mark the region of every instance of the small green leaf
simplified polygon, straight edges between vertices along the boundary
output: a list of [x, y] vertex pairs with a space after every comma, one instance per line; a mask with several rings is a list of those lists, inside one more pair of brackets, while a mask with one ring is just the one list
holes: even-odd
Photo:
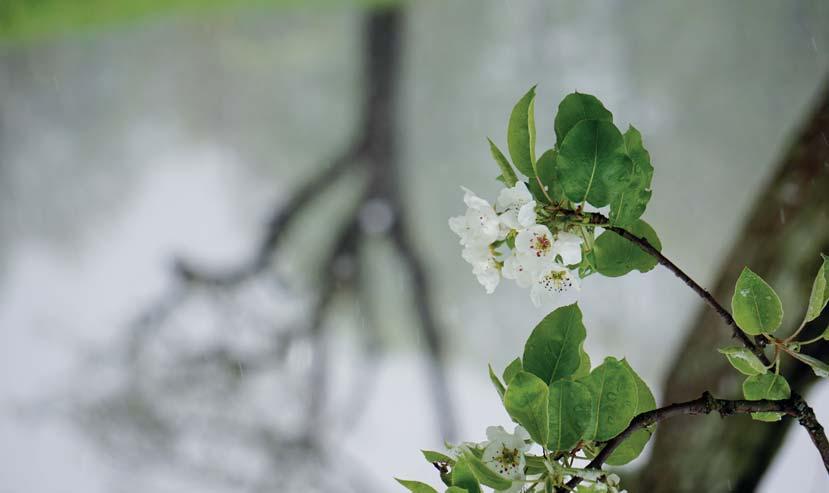
[[829, 377], [829, 364], [825, 363], [818, 359], [808, 355], [799, 353], [790, 353], [793, 357], [810, 366], [817, 377], [825, 378]]
[[[657, 260], [634, 243], [607, 229], [595, 240], [593, 250], [593, 261], [597, 272], [609, 277], [618, 277], [626, 274], [634, 270], [644, 273], [649, 271], [656, 266]], [[644, 238], [653, 246], [661, 252], [662, 245], [656, 233], [651, 226], [642, 219], [638, 219], [625, 229], [640, 238]]]
[[436, 462], [443, 462], [452, 465], [455, 463], [455, 460], [447, 455], [439, 452], [427, 450], [421, 450], [422, 453], [427, 461], [431, 463]]
[[504, 399], [504, 405], [509, 415], [525, 428], [536, 443], [542, 444], [547, 443], [548, 431], [548, 385], [534, 374], [522, 371], [515, 375], [507, 388]]
[[591, 422], [593, 402], [593, 398], [589, 389], [581, 383], [568, 380], [558, 380], [549, 385], [548, 409], [549, 427], [548, 449], [552, 451], [567, 451], [573, 448], [581, 439]]
[[586, 336], [586, 332], [582, 322], [582, 314], [577, 304], [573, 304], [556, 309], [550, 313], [536, 326], [526, 342], [523, 355], [523, 364], [524, 370], [534, 374], [543, 380], [547, 384], [559, 379], [570, 376], [579, 368], [581, 361], [580, 348]]
[[501, 174], [498, 178], [508, 187], [513, 187], [518, 181], [517, 177], [512, 167], [509, 162], [497, 146], [489, 139], [487, 139], [489, 143], [492, 156], [501, 169]]
[[471, 452], [465, 451], [462, 457], [457, 460], [455, 465], [452, 470], [451, 485], [459, 487], [470, 493], [481, 493], [479, 481], [473, 470], [470, 460], [475, 460], [480, 461]]
[[626, 226], [636, 221], [644, 212], [652, 194], [651, 185], [653, 170], [647, 150], [643, 147], [641, 135], [637, 129], [631, 125], [624, 135], [624, 139], [626, 151], [634, 165], [629, 169], [628, 186], [617, 194], [611, 199], [609, 218], [612, 224], [620, 226]]
[[[784, 377], [778, 374], [772, 373], [752, 376], [746, 379], [743, 384], [743, 393], [745, 398], [749, 400], [761, 400], [765, 399], [776, 400], [780, 400], [789, 398], [791, 394], [790, 388]], [[752, 418], [761, 421], [778, 421], [782, 418], [782, 413], [772, 412], [762, 412], [758, 413], [752, 413]]]
[[768, 369], [766, 367], [752, 351], [747, 348], [739, 346], [730, 346], [718, 349], [719, 352], [725, 355], [731, 365], [741, 373], [748, 376], [758, 375], [767, 373]]
[[536, 164], [537, 177], [546, 188], [547, 195], [555, 201], [562, 201], [565, 197], [561, 186], [561, 182], [557, 168], [557, 152], [553, 149], [549, 149], [540, 156]]
[[435, 489], [428, 485], [424, 483], [416, 481], [404, 480], [396, 478], [394, 479], [399, 483], [410, 491], [414, 493], [439, 493]]
[[559, 105], [554, 124], [557, 141], [557, 146], [560, 148], [566, 136], [575, 125], [583, 120], [599, 120], [612, 122], [612, 115], [597, 98], [591, 95], [576, 92], [566, 96]]
[[[469, 451], [465, 451], [463, 458], [469, 469], [474, 475], [475, 481], [492, 488], [496, 490], [506, 490], [512, 486], [512, 482], [491, 469], [476, 456]], [[454, 484], [463, 487], [471, 493], [474, 492], [470, 488], [461, 484]], [[476, 489], [476, 493], [481, 489]]]
[[593, 369], [589, 376], [578, 381], [587, 386], [593, 395], [593, 411], [590, 425], [583, 438], [587, 440], [600, 441], [605, 441], [617, 435], [627, 427], [634, 416], [637, 408], [637, 383], [631, 371], [621, 362], [611, 357], [607, 357], [603, 364]]
[[547, 470], [544, 457], [535, 456], [527, 454], [525, 456], [527, 469], [526, 473], [528, 476], [531, 475], [546, 473]]
[[783, 311], [781, 301], [773, 289], [759, 276], [746, 267], [742, 272], [736, 283], [735, 290], [732, 300], [732, 310], [735, 321], [740, 329], [748, 335], [770, 334], [778, 329], [782, 321]]
[[[629, 463], [640, 455], [654, 431], [654, 426], [642, 429], [636, 431], [616, 448], [606, 461], [610, 465], [619, 466]], [[636, 380], [637, 392], [637, 406], [634, 416], [656, 409], [656, 402], [652, 393], [644, 381], [630, 366], [626, 360], [622, 360], [622, 364], [629, 370]]]
[[528, 177], [534, 177], [535, 157], [534, 147], [535, 143], [534, 103], [535, 93], [535, 85], [519, 101], [513, 109], [509, 120], [507, 138], [509, 153], [516, 168]]
[[806, 315], [805, 322], [813, 320], [819, 316], [829, 301], [829, 257], [822, 254], [823, 262], [819, 270], [813, 283]]
[[503, 400], [505, 391], [506, 390], [504, 384], [502, 383], [494, 372], [491, 365], [488, 365], [490, 379], [494, 386], [502, 401]]
[[633, 163], [627, 155], [622, 134], [611, 122], [594, 120], [583, 120], [575, 125], [566, 136], [559, 149], [557, 157], [557, 165], [562, 187], [566, 197], [575, 203], [587, 202], [596, 207], [603, 207], [609, 204], [613, 196], [627, 188]]
[[508, 385], [512, 379], [515, 375], [523, 370], [522, 362], [520, 358], [516, 358], [504, 369], [503, 376], [504, 382]]

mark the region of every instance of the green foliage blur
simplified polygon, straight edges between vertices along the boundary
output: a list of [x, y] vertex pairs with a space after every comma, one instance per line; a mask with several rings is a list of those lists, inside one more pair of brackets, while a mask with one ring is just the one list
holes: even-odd
[[104, 28], [114, 25], [133, 22], [163, 15], [194, 15], [224, 9], [245, 8], [316, 8], [355, 7], [378, 7], [398, 3], [398, 0], [189, 0], [1, 0], [0, 5], [0, 44], [24, 42]]

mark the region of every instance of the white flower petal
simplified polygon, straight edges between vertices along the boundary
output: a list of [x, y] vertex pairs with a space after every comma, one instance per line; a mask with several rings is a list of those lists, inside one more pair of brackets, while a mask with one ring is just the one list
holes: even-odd
[[574, 265], [581, 263], [582, 255], [581, 248], [582, 238], [574, 234], [567, 232], [558, 232], [554, 238], [553, 249], [553, 255], [559, 255], [565, 265]]
[[535, 306], [539, 307], [554, 299], [559, 295], [570, 290], [577, 290], [579, 289], [577, 276], [571, 272], [565, 267], [554, 263], [539, 272], [531, 289], [531, 299]]

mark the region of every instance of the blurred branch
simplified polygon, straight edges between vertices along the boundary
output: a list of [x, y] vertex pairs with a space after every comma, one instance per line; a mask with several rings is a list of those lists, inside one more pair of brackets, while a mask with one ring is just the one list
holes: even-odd
[[[443, 365], [443, 343], [432, 303], [428, 295], [429, 281], [425, 264], [415, 249], [403, 217], [403, 200], [400, 187], [398, 138], [399, 118], [396, 103], [402, 41], [403, 12], [399, 7], [374, 10], [368, 15], [365, 28], [364, 94], [360, 126], [350, 145], [297, 189], [286, 202], [274, 209], [261, 237], [250, 258], [230, 270], [212, 270], [177, 258], [174, 264], [174, 278], [168, 291], [146, 310], [134, 326], [130, 347], [131, 361], [135, 362], [144, 344], [197, 289], [235, 290], [250, 280], [271, 274], [271, 260], [278, 254], [287, 230], [305, 210], [349, 170], [357, 166], [365, 170], [368, 178], [366, 189], [344, 221], [333, 246], [322, 261], [315, 296], [304, 335], [310, 338], [312, 349], [304, 442], [316, 448], [327, 395], [328, 355], [326, 346], [325, 321], [338, 291], [347, 289], [360, 293], [362, 308], [370, 314], [372, 301], [366, 297], [367, 264], [356, 260], [362, 244], [372, 235], [386, 236], [411, 274], [412, 297], [429, 358], [427, 369], [440, 431], [444, 439], [452, 439], [454, 434], [454, 416]], [[279, 347], [272, 347], [265, 351], [244, 357], [214, 348], [187, 358], [197, 366], [213, 361], [226, 366], [236, 363], [240, 369], [266, 366], [271, 355], [277, 360]], [[372, 333], [363, 338], [367, 355], [376, 352], [379, 338], [376, 333], [376, 321], [372, 320], [362, 328]], [[389, 224], [378, 228], [366, 223], [366, 214], [372, 209], [384, 209], [390, 217]], [[360, 389], [349, 397], [348, 409], [356, 409], [358, 396], [365, 396], [371, 381], [355, 382]], [[280, 339], [283, 346], [304, 334], [298, 331], [292, 331]], [[351, 421], [352, 413], [338, 413]], [[342, 269], [343, 265], [350, 265], [354, 270]]]

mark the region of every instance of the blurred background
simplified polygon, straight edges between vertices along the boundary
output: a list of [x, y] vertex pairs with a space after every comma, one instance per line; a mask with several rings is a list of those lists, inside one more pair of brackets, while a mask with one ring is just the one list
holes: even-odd
[[[645, 217], [659, 233], [666, 254], [725, 303], [741, 266], [748, 265], [778, 289], [786, 310], [785, 331], [799, 322], [821, 251], [829, 253], [829, 7], [824, 0], [663, 2], [432, 1], [396, 2], [121, 0], [3, 0], [0, 4], [0, 492], [400, 491], [393, 476], [440, 482], [418, 449], [441, 449], [444, 439], [482, 441], [486, 425], [510, 423], [487, 377], [487, 362], [499, 371], [522, 350], [525, 337], [550, 307], [534, 309], [526, 292], [507, 282], [488, 297], [469, 271], [446, 219], [463, 211], [461, 184], [492, 200], [500, 187], [485, 137], [504, 147], [508, 114], [518, 98], [535, 83], [539, 150], [552, 147], [554, 111], [564, 94], [577, 90], [598, 95], [623, 129], [632, 122], [641, 130], [655, 167], [654, 195]], [[663, 404], [697, 397], [706, 388], [723, 397], [739, 397], [741, 380], [713, 348], [728, 341], [728, 332], [691, 291], [664, 269], [617, 278], [588, 277], [579, 293], [592, 357], [627, 356]], [[770, 425], [739, 418], [700, 417], [664, 423], [644, 454], [624, 470], [630, 492], [829, 490], [829, 480], [806, 434], [796, 426]], [[804, 394], [825, 424], [829, 423], [829, 385], [816, 382], [806, 366], [784, 368], [795, 390]], [[818, 343], [811, 354], [829, 360], [829, 348]], [[827, 324], [826, 312], [806, 334]]]

